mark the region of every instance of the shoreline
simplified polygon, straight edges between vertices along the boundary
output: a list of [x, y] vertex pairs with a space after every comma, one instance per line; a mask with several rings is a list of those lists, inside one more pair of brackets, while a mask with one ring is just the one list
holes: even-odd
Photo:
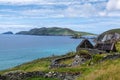
[[[10, 69], [5, 70], [1, 71], [0, 72], [1, 75], [0, 78], [13, 78], [12, 80], [16, 80], [16, 75], [18, 79], [19, 77], [19, 80], [26, 80], [28, 78], [38, 77], [38, 78], [42, 77], [46, 79], [46, 78], [50, 78], [52, 80], [56, 79], [65, 80], [63, 79], [75, 80], [75, 79], [80, 77], [81, 75], [86, 74], [86, 70], [88, 70], [92, 68], [92, 66], [102, 64], [102, 63], [107, 61], [108, 60], [113, 60], [113, 61], [117, 59], [119, 60], [120, 56], [120, 54], [115, 54], [117, 53], [112, 54], [108, 53], [100, 54], [93, 54], [89, 55], [88, 52], [86, 53], [87, 50], [82, 50], [78, 53], [79, 52], [71, 52], [67, 53], [64, 55], [56, 56], [46, 57], [34, 60], [17, 66]], [[77, 55], [84, 55], [84, 58], [86, 54], [86, 59], [84, 63], [84, 60], [82, 64], [78, 64], [75, 66], [76, 65], [70, 66], [63, 66], [62, 64], [70, 65], [69, 64], [71, 63], [71, 59], [75, 58], [76, 54]], [[51, 67], [50, 69], [50, 66], [54, 60], [58, 62], [57, 65], [57, 67]], [[89, 58], [91, 57], [88, 57], [93, 55], [97, 57]], [[26, 75], [31, 75], [31, 77], [29, 76]], [[52, 66], [56, 66], [56, 65], [52, 65]], [[95, 70], [97, 69], [96, 67]], [[2, 79], [5, 80], [7, 79]], [[66, 62], [67, 60], [67, 64]], [[14, 78], [13, 77], [14, 75]], [[23, 77], [20, 77], [21, 76]]]

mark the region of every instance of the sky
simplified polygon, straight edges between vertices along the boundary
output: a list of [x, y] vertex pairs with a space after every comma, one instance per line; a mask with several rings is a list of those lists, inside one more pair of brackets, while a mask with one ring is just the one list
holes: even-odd
[[69, 28], [78, 31], [90, 32], [92, 33], [99, 34], [107, 30], [116, 28], [120, 28], [120, 0], [0, 0], [0, 33], [2, 33], [8, 31], [12, 31], [15, 33], [21, 31], [27, 30], [27, 31], [33, 28], [50, 27], [56, 27]]

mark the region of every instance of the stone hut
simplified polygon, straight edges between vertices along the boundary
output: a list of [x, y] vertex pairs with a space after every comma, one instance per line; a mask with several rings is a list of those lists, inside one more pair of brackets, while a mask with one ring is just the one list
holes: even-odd
[[77, 46], [76, 51], [78, 51], [82, 48], [88, 48], [93, 49], [94, 47], [92, 44], [88, 39], [85, 39]]
[[115, 46], [116, 42], [120, 40], [120, 34], [116, 33], [111, 33], [113, 34], [108, 34], [104, 35], [104, 36], [101, 40], [96, 43], [95, 48], [101, 50], [103, 50], [108, 52], [113, 51], [115, 52], [116, 51], [116, 47]]
[[96, 49], [106, 51], [108, 52], [113, 51], [115, 52], [116, 50], [115, 46], [115, 42], [111, 43], [97, 43], [95, 46]]

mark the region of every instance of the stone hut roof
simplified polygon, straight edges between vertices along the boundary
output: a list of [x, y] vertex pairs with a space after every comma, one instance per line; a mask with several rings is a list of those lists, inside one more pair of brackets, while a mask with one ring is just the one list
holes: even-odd
[[87, 39], [85, 39], [77, 46], [76, 50], [78, 51], [80, 48], [94, 48], [94, 47], [91, 42]]

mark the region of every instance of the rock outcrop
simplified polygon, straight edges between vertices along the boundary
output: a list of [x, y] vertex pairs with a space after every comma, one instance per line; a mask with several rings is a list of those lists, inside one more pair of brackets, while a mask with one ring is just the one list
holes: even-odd
[[7, 32], [1, 33], [4, 34], [13, 34], [13, 32], [9, 31]]

